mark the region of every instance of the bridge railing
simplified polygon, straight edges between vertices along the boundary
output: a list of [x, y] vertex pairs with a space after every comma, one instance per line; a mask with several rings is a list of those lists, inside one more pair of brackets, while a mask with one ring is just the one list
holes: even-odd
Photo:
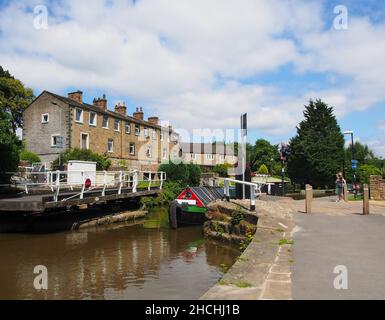
[[256, 193], [260, 195], [261, 191], [262, 184], [237, 180], [229, 178], [225, 178], [224, 181], [224, 194], [227, 201], [231, 200], [230, 199], [230, 183], [233, 183], [248, 186], [250, 187], [250, 191], [249, 195], [250, 201], [250, 209], [251, 211], [255, 211], [255, 197]]
[[31, 189], [38, 188], [51, 190], [54, 194], [54, 200], [58, 201], [60, 191], [65, 190], [79, 188], [80, 192], [65, 199], [66, 200], [77, 197], [83, 198], [85, 193], [89, 192], [96, 189], [100, 189], [101, 196], [105, 196], [107, 188], [115, 188], [118, 195], [121, 194], [123, 188], [131, 188], [133, 192], [137, 192], [138, 188], [142, 189], [146, 187], [149, 191], [152, 187], [157, 187], [161, 190], [166, 179], [166, 173], [162, 171], [145, 171], [132, 170], [128, 171], [60, 171], [32, 172], [28, 171], [24, 172], [8, 173], [11, 177], [10, 184], [14, 186], [22, 186], [27, 195]]

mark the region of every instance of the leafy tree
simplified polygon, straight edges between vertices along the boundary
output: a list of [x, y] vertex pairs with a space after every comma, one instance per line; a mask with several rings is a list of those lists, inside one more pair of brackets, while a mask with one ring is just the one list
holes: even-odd
[[171, 161], [168, 163], [164, 163], [159, 166], [159, 171], [166, 171], [167, 181], [178, 182], [184, 185], [188, 185], [193, 186], [199, 185], [201, 173], [199, 165], [193, 164], [186, 164], [182, 163], [176, 164]]
[[370, 181], [370, 176], [373, 175], [381, 175], [381, 170], [378, 168], [372, 165], [362, 165], [358, 168], [357, 173], [357, 178], [359, 179], [360, 183], [368, 184]]
[[259, 174], [267, 175], [269, 172], [267, 166], [264, 164], [263, 164], [259, 167], [258, 171], [258, 175]]
[[344, 138], [333, 112], [333, 108], [328, 106], [327, 104], [319, 100], [310, 100], [308, 106], [305, 106], [304, 119], [297, 128], [297, 135], [290, 140], [291, 155], [288, 160], [288, 173], [292, 181], [303, 184], [308, 182], [318, 187], [330, 186], [334, 184], [336, 172], [340, 171], [344, 154]]
[[[107, 170], [111, 164], [111, 160], [106, 156], [95, 153], [88, 149], [83, 149], [75, 148], [67, 150], [60, 155], [60, 162], [63, 163], [73, 160], [91, 161], [96, 162], [97, 170]], [[59, 168], [59, 156], [53, 163], [53, 168]]]
[[11, 130], [9, 115], [0, 109], [0, 174], [0, 184], [5, 184], [9, 182], [10, 176], [7, 172], [13, 172], [17, 171], [18, 166], [19, 162], [19, 153], [22, 146], [21, 142], [18, 138]]
[[[249, 165], [252, 171], [257, 171], [263, 163], [272, 171], [273, 171], [277, 174], [279, 171], [275, 172], [275, 168], [277, 168], [279, 161], [279, 156], [278, 145], [273, 145], [268, 141], [264, 139], [257, 139], [254, 145], [250, 144], [251, 143], [246, 143], [246, 161]], [[234, 143], [235, 154], [238, 155], [238, 143]]]
[[25, 149], [22, 149], [20, 152], [20, 160], [22, 160], [30, 162], [31, 164], [34, 163], [40, 163], [41, 161], [40, 157], [36, 154], [32, 152]]
[[221, 177], [228, 177], [228, 169], [233, 166], [229, 165], [231, 164], [225, 163], [223, 164], [219, 164], [215, 165], [212, 171], [216, 173]]
[[23, 112], [26, 107], [32, 102], [34, 98], [33, 91], [30, 89], [25, 87], [21, 81], [11, 76], [8, 71], [4, 71], [4, 69], [0, 67], [0, 107], [2, 111], [8, 113], [10, 116], [10, 121], [12, 130], [15, 134], [18, 127], [22, 127], [23, 123]]

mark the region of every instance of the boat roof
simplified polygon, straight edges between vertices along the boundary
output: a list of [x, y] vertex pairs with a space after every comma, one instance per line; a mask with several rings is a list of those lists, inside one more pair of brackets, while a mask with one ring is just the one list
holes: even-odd
[[224, 197], [224, 193], [223, 188], [219, 187], [190, 187], [189, 189], [200, 199], [205, 206], [207, 206], [210, 202], [221, 199]]

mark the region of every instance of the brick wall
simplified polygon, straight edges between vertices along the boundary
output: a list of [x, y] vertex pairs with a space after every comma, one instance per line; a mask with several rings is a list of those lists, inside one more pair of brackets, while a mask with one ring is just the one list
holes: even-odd
[[380, 176], [370, 176], [370, 191], [371, 199], [374, 200], [385, 200], [385, 179], [384, 179]]

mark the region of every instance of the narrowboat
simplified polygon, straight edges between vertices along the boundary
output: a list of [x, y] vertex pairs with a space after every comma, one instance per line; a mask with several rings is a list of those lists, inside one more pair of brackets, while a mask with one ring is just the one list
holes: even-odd
[[209, 203], [224, 197], [224, 192], [222, 187], [188, 187], [183, 190], [175, 200], [171, 203], [169, 211], [169, 221], [170, 227], [175, 229], [179, 227], [187, 226], [202, 225], [206, 219], [205, 214], [207, 210], [207, 206]]

